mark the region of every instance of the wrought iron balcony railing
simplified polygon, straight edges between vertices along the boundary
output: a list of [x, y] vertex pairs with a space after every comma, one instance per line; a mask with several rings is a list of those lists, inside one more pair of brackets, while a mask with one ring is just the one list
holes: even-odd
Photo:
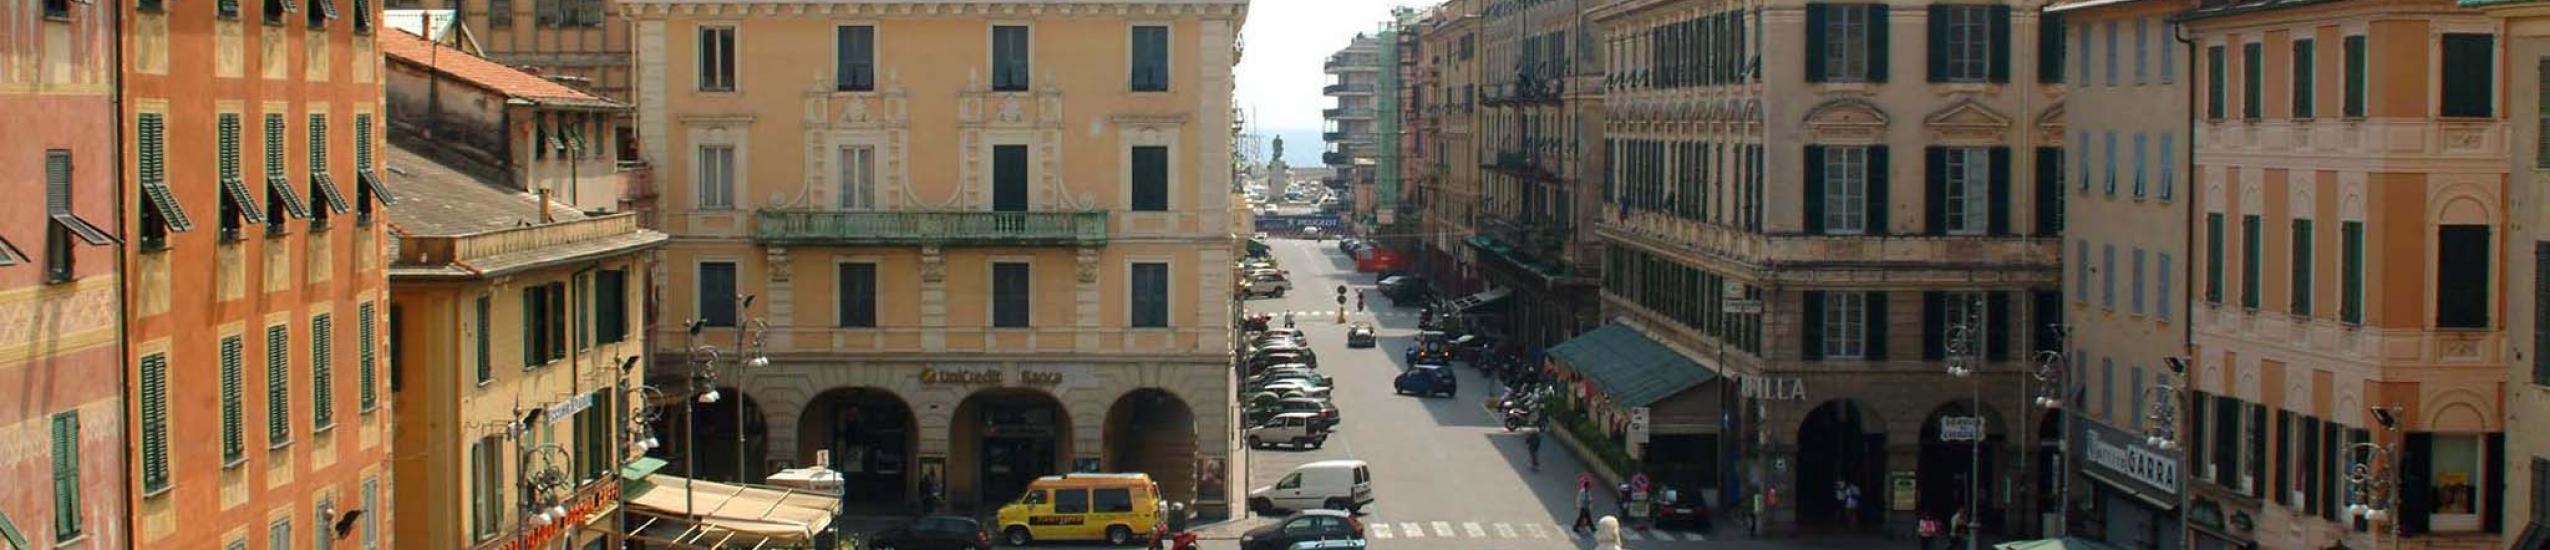
[[755, 240], [763, 244], [833, 246], [920, 245], [951, 246], [1102, 246], [1108, 243], [1109, 213], [1105, 211], [1050, 212], [922, 211], [841, 211], [764, 209], [756, 212]]

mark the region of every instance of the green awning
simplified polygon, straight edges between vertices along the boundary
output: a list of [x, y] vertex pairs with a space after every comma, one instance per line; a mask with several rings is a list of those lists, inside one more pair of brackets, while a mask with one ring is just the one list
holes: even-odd
[[633, 480], [642, 480], [662, 469], [669, 463], [665, 459], [651, 457], [642, 457], [624, 466], [619, 473], [624, 479]]
[[1595, 382], [1602, 392], [1625, 407], [1644, 407], [1717, 377], [1715, 372], [1628, 326], [1611, 323], [1548, 349], [1549, 355], [1565, 363], [1576, 372]]
[[35, 548], [13, 524], [4, 513], [0, 513], [0, 542], [5, 542], [9, 548], [17, 548], [30, 549]]

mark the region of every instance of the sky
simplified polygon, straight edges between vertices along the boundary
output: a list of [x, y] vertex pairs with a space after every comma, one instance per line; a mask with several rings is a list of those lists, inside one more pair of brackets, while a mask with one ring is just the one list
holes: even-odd
[[[1438, 3], [1432, 0], [1260, 0], [1252, 2], [1242, 34], [1246, 49], [1236, 71], [1236, 106], [1253, 112], [1255, 132], [1267, 136], [1282, 135], [1286, 143], [1285, 161], [1292, 166], [1317, 166], [1324, 144], [1319, 140], [1322, 127], [1321, 110], [1335, 103], [1321, 93], [1326, 80], [1322, 65], [1327, 56], [1345, 47], [1358, 32], [1377, 33], [1393, 6], [1422, 7]], [[1271, 151], [1261, 143], [1261, 154]]]

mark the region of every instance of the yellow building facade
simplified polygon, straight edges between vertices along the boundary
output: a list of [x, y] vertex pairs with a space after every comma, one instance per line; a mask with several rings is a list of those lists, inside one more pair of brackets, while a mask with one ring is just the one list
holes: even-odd
[[2500, 21], [2505, 49], [2504, 79], [2499, 88], [2505, 92], [2506, 120], [2519, 122], [2508, 125], [2510, 183], [2507, 187], [2508, 219], [2506, 252], [2512, 259], [2506, 263], [2505, 348], [2509, 360], [2504, 399], [2506, 426], [2503, 542], [2515, 550], [2550, 545], [2550, 500], [2550, 455], [2550, 399], [2550, 347], [2550, 302], [2544, 301], [2550, 286], [2550, 237], [2541, 228], [2550, 225], [2550, 201], [2538, 183], [2550, 176], [2550, 157], [2543, 145], [2550, 142], [2549, 109], [2543, 109], [2542, 86], [2550, 80], [2550, 24], [2550, 4], [2525, 0], [2466, 0], [2461, 6], [2481, 8]]
[[[783, 466], [812, 464], [823, 450], [847, 477], [853, 508], [904, 510], [934, 480], [955, 507], [983, 509], [1005, 501], [1034, 476], [1069, 471], [1142, 471], [1158, 479], [1167, 497], [1215, 514], [1234, 491], [1231, 353], [1233, 349], [1230, 93], [1245, 0], [1190, 0], [1093, 3], [1060, 1], [740, 3], [644, 0], [622, 4], [635, 26], [639, 139], [659, 177], [662, 229], [675, 236], [655, 270], [661, 313], [653, 368], [658, 376], [690, 376], [699, 345], [768, 358], [768, 365], [721, 370], [709, 381], [727, 397], [698, 419], [698, 478], [750, 480]], [[681, 330], [692, 319], [705, 325], [695, 340]]]

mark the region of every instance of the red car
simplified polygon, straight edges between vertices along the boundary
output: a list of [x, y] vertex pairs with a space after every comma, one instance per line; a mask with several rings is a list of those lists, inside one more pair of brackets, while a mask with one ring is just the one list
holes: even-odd
[[1711, 513], [1705, 501], [1696, 494], [1685, 494], [1675, 489], [1668, 488], [1657, 497], [1654, 509], [1655, 516], [1653, 521], [1657, 526], [1682, 525], [1704, 531], [1711, 530]]
[[1244, 318], [1243, 325], [1244, 331], [1254, 332], [1267, 330], [1272, 320], [1271, 314], [1259, 313], [1250, 315]]

